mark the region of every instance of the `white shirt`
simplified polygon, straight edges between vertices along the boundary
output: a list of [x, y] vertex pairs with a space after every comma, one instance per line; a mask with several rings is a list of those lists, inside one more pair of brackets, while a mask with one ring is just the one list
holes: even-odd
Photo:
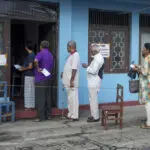
[[63, 76], [62, 80], [65, 87], [70, 87], [70, 82], [72, 74], [72, 70], [74, 69], [77, 70], [74, 81], [74, 87], [76, 87], [76, 89], [79, 85], [79, 75], [80, 61], [80, 57], [78, 52], [75, 52], [75, 53], [71, 55], [68, 57], [64, 67]]
[[103, 56], [99, 53], [95, 55], [92, 62], [91, 63], [87, 69], [87, 73], [88, 87], [99, 88], [100, 86], [100, 80], [101, 80], [99, 76], [98, 77], [98, 73], [104, 62], [104, 60]]

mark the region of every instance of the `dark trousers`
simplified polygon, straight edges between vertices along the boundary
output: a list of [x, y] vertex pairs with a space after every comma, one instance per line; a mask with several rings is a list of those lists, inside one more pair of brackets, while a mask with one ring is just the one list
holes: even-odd
[[35, 95], [36, 107], [38, 112], [38, 116], [40, 120], [44, 120], [48, 118], [50, 115], [51, 117], [51, 100], [52, 102], [51, 97], [51, 85], [52, 79], [47, 79], [49, 80], [42, 81], [35, 84]]

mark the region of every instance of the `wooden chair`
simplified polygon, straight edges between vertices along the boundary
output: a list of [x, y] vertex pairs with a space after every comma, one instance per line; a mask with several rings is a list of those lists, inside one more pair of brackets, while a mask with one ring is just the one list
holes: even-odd
[[116, 103], [112, 105], [105, 105], [101, 107], [102, 113], [101, 117], [102, 115], [102, 126], [104, 126], [106, 130], [107, 128], [108, 130], [107, 121], [108, 120], [115, 120], [117, 125], [118, 123], [118, 119], [120, 123], [120, 127], [122, 130], [123, 122], [123, 86], [119, 84], [117, 84], [117, 90], [116, 99]]
[[1, 95], [0, 104], [0, 124], [2, 120], [2, 118], [5, 122], [7, 117], [11, 117], [11, 120], [12, 122], [15, 121], [15, 104], [14, 102], [9, 100], [7, 96], [7, 94], [8, 86], [6, 81], [0, 81], [0, 97]]

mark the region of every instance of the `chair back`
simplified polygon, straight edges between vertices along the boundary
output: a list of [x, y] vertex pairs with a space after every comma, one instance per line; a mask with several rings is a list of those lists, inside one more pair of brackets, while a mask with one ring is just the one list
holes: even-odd
[[123, 110], [123, 109], [124, 99], [123, 101], [124, 97], [123, 99], [124, 95], [124, 87], [122, 85], [118, 84], [117, 83], [117, 88], [116, 99], [116, 103], [119, 104], [121, 109]]
[[0, 103], [7, 102], [8, 102], [7, 92], [8, 86], [6, 81], [0, 81]]

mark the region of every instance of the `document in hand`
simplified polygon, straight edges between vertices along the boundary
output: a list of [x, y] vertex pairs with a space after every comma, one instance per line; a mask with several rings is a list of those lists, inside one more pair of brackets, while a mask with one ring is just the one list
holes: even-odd
[[50, 75], [50, 72], [46, 69], [44, 68], [41, 72], [45, 75], [43, 76], [47, 76], [46, 77]]
[[131, 68], [135, 68], [133, 64], [130, 65]]
[[15, 69], [20, 69], [22, 67], [20, 65], [16, 64], [14, 65]]

